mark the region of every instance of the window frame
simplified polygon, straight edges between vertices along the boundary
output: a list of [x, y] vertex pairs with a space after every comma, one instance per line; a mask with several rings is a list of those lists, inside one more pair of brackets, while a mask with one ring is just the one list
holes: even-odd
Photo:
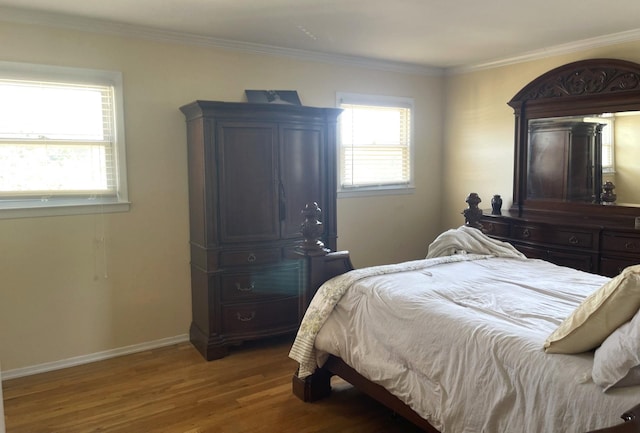
[[341, 108], [341, 104], [408, 108], [410, 111], [408, 147], [409, 179], [407, 183], [399, 184], [400, 183], [343, 187], [343, 165], [342, 161], [343, 155], [341, 114], [338, 119], [337, 140], [337, 157], [338, 161], [337, 180], [337, 192], [339, 198], [372, 195], [405, 194], [410, 194], [414, 192], [415, 188], [414, 179], [415, 173], [414, 169], [415, 151], [414, 139], [415, 109], [414, 98], [380, 95], [343, 92], [336, 92], [336, 107]]
[[123, 105], [123, 81], [121, 72], [104, 70], [22, 63], [0, 61], [0, 78], [16, 80], [35, 80], [39, 81], [91, 85], [105, 85], [113, 88], [113, 101], [114, 141], [113, 146], [115, 169], [116, 192], [115, 196], [55, 196], [44, 198], [38, 197], [14, 200], [0, 196], [0, 219], [104, 213], [119, 212], [126, 212], [131, 208], [128, 196]]
[[600, 117], [598, 120], [606, 124], [606, 133], [602, 135], [602, 148], [608, 150], [609, 159], [605, 165], [604, 157], [602, 163], [602, 174], [613, 174], [616, 172], [615, 161], [615, 116]]

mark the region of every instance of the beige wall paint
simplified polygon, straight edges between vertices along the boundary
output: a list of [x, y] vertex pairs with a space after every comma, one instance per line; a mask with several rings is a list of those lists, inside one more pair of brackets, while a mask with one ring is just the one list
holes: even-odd
[[638, 174], [640, 171], [639, 161], [640, 161], [640, 118], [637, 116], [618, 116], [615, 121], [615, 151], [614, 155], [616, 172], [608, 177], [616, 186], [614, 191], [617, 195], [617, 203], [629, 203], [636, 204], [640, 203], [640, 188], [638, 188]]
[[491, 69], [449, 75], [446, 80], [446, 100], [443, 159], [443, 203], [442, 230], [460, 226], [460, 213], [466, 206], [464, 201], [469, 192], [477, 192], [483, 200], [481, 207], [489, 210], [491, 195], [500, 194], [504, 199], [503, 209], [511, 206], [513, 194], [514, 122], [513, 110], [506, 104], [519, 90], [544, 72], [569, 62], [591, 58], [617, 58], [631, 61], [640, 62], [640, 41], [589, 50]]
[[440, 213], [443, 77], [405, 74], [256, 54], [36, 26], [0, 23], [0, 60], [114, 70], [123, 72], [129, 190], [132, 205], [130, 212], [116, 214], [0, 220], [0, 361], [4, 370], [18, 369], [188, 333], [190, 318], [187, 173], [184, 118], [177, 107], [196, 99], [243, 101], [245, 89], [296, 89], [305, 105], [334, 106], [336, 91], [413, 97], [415, 101], [416, 187], [415, 194], [338, 199], [338, 247], [351, 250], [357, 267], [424, 257], [427, 243], [437, 235]]
[[421, 92], [413, 95], [415, 99], [415, 192], [411, 194], [372, 196], [338, 199], [338, 248], [350, 250], [354, 266], [360, 267], [418, 259], [426, 256], [428, 244], [439, 234], [440, 201], [442, 172], [441, 161], [441, 141], [442, 115], [441, 82], [431, 77], [418, 77], [424, 82], [415, 88]]

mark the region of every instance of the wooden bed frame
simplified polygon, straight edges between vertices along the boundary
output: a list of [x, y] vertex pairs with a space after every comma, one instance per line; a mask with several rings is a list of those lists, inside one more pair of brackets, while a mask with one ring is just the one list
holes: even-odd
[[[303, 379], [294, 374], [292, 380], [292, 393], [305, 402], [312, 402], [329, 396], [331, 392], [331, 376], [338, 376], [428, 433], [440, 433], [435, 428], [403, 402], [381, 386], [368, 380], [338, 357], [331, 354], [323, 367], [316, 369], [315, 373]], [[307, 275], [308, 293], [313, 294], [325, 281], [354, 269], [348, 251], [330, 252], [319, 239], [322, 233], [322, 224], [318, 219], [321, 212], [316, 203], [307, 205], [303, 212], [305, 220], [302, 226], [304, 241], [298, 251], [307, 262]], [[589, 432], [587, 433], [640, 433], [640, 403], [621, 415], [624, 422], [614, 426]], [[471, 193], [467, 198], [468, 208], [463, 211], [466, 226], [480, 228], [479, 220], [483, 212], [477, 207], [480, 200], [477, 194]], [[309, 295], [306, 304], [311, 301]]]

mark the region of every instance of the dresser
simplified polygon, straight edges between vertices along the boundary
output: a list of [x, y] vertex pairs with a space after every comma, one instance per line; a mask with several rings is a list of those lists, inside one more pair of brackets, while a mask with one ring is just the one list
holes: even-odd
[[509, 242], [529, 258], [539, 258], [560, 265], [612, 277], [618, 274], [627, 266], [640, 264], [640, 231], [631, 227], [631, 219], [627, 220], [626, 228], [610, 221], [584, 218], [584, 216], [530, 215], [526, 217], [511, 216], [508, 211], [506, 215], [493, 215], [486, 213], [480, 218], [481, 229], [486, 234], [496, 239]]
[[303, 264], [293, 252], [300, 241], [301, 211], [308, 202], [317, 202], [322, 210], [323, 228], [322, 240], [329, 248], [336, 249], [336, 124], [340, 109], [307, 107], [284, 104], [258, 104], [209, 101], [196, 101], [181, 108], [187, 123], [191, 268], [192, 320], [189, 339], [207, 360], [225, 357], [230, 346], [249, 340], [296, 331], [309, 299], [305, 292], [305, 278]]
[[[469, 209], [464, 211], [467, 225], [480, 228], [490, 236], [511, 243], [528, 257], [539, 258], [561, 265], [613, 277], [628, 265], [640, 264], [640, 216], [640, 201], [635, 194], [640, 176], [637, 161], [639, 122], [635, 117], [640, 110], [640, 64], [618, 59], [597, 58], [576, 61], [551, 69], [526, 84], [507, 104], [513, 109], [514, 122], [513, 199], [509, 208], [494, 216], [491, 211], [479, 212], [477, 194], [468, 196]], [[603, 159], [615, 162], [603, 169]], [[605, 135], [608, 143], [603, 151], [603, 142]]]

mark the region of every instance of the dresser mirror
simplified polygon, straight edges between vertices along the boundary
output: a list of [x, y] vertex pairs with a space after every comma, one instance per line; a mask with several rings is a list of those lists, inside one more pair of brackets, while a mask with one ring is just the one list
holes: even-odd
[[512, 212], [522, 215], [530, 210], [551, 210], [560, 212], [581, 213], [588, 209], [589, 214], [631, 214], [640, 212], [640, 189], [636, 186], [640, 181], [640, 80], [640, 64], [616, 59], [591, 59], [571, 63], [554, 69], [538, 77], [522, 89], [508, 104], [515, 110], [515, 129], [514, 194]]
[[[551, 199], [564, 200], [572, 202], [640, 206], [640, 163], [640, 111], [622, 111], [624, 112], [591, 114], [587, 115], [528, 119], [527, 154], [527, 199]], [[602, 185], [610, 181], [611, 194], [607, 194]]]

